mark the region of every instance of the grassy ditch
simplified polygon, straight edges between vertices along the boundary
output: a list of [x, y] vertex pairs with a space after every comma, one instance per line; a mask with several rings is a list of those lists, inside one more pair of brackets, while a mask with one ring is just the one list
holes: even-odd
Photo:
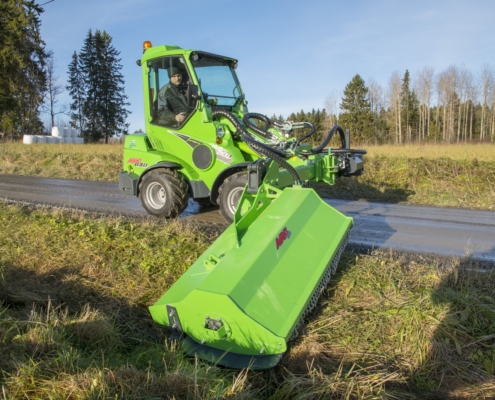
[[[334, 187], [323, 184], [312, 185], [321, 196], [357, 200], [361, 200], [481, 209], [495, 210], [495, 145], [439, 145], [411, 146], [371, 146], [365, 160], [365, 173], [360, 177], [339, 179]], [[45, 177], [116, 182], [118, 172], [122, 167], [122, 145], [64, 145], [44, 144], [28, 146], [18, 143], [4, 143], [0, 157], [0, 174], [32, 175]]]
[[312, 184], [321, 196], [346, 199], [440, 206], [476, 209], [495, 210], [495, 161], [457, 160], [446, 158], [435, 159], [421, 158], [394, 157], [382, 155], [365, 156], [365, 170], [362, 176], [350, 179], [346, 178], [338, 179], [335, 186], [330, 186], [320, 183]]
[[98, 144], [85, 145], [63, 144], [47, 144], [25, 145], [18, 143], [7, 142], [2, 145], [2, 153], [0, 157], [0, 174], [11, 174], [66, 179], [76, 179], [98, 181], [116, 182], [118, 173], [122, 168], [123, 145], [119, 144], [108, 145]]
[[306, 327], [279, 366], [266, 372], [231, 371], [184, 357], [176, 344], [168, 342], [166, 332], [152, 323], [145, 306], [154, 302], [213, 241], [218, 232], [205, 233], [185, 223], [162, 224], [153, 220], [135, 221], [112, 218], [88, 218], [76, 213], [66, 214], [57, 211], [31, 210], [0, 203], [0, 217], [4, 233], [0, 238], [0, 398], [158, 398], [241, 399], [346, 398], [357, 399], [388, 398], [392, 399], [443, 398], [487, 399], [495, 397], [495, 273], [476, 271], [475, 266], [461, 267], [456, 261], [448, 264], [420, 264], [392, 255], [357, 256], [346, 252], [340, 264], [340, 272], [333, 279]]

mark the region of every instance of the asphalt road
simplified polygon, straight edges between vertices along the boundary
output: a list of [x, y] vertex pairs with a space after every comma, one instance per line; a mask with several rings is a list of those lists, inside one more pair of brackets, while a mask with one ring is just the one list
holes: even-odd
[[[359, 247], [432, 254], [442, 256], [470, 256], [474, 259], [495, 264], [495, 212], [446, 208], [402, 205], [356, 201], [326, 199], [324, 200], [342, 212], [354, 218], [355, 224], [350, 236], [350, 244]], [[139, 199], [121, 194], [116, 183], [52, 179], [26, 176], [0, 175], [0, 198], [15, 201], [88, 210], [146, 216]], [[201, 209], [195, 202], [191, 201], [182, 218], [219, 225], [225, 224], [217, 208]]]

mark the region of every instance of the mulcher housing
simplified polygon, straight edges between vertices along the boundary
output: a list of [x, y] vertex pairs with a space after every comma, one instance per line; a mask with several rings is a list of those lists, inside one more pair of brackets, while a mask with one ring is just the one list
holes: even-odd
[[184, 349], [190, 354], [228, 367], [260, 369], [273, 367], [287, 349], [287, 344], [310, 305], [313, 298], [328, 271], [332, 272], [332, 261], [339, 259], [353, 221], [323, 202], [313, 190], [299, 186], [285, 189], [249, 227], [239, 240], [239, 224], [233, 223], [166, 293], [150, 309], [153, 319], [160, 324], [171, 326], [178, 334], [187, 333]]

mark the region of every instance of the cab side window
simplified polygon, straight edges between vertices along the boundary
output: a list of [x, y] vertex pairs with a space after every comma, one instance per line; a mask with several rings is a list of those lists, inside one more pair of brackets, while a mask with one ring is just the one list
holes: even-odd
[[172, 56], [157, 59], [150, 62], [149, 83], [150, 108], [152, 120], [152, 123], [169, 127], [178, 127], [182, 126], [191, 114], [194, 109], [187, 104], [186, 92], [188, 85], [191, 80], [183, 58], [180, 56]]

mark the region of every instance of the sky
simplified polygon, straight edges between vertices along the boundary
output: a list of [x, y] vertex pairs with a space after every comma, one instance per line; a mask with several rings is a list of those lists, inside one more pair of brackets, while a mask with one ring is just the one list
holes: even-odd
[[[244, 2], [229, 0], [56, 0], [42, 6], [45, 11], [41, 15], [41, 34], [47, 49], [53, 51], [60, 83], [66, 86], [68, 66], [73, 53], [80, 51], [89, 30], [105, 30], [113, 39], [113, 44], [120, 54], [126, 94], [130, 101], [129, 132], [144, 128], [143, 92], [140, 69], [135, 62], [142, 56], [142, 43], [149, 39], [154, 45], [167, 44], [229, 56], [239, 60], [237, 72], [251, 112], [288, 117], [291, 112], [324, 108], [326, 98], [333, 95], [339, 97], [351, 79], [358, 73], [365, 81], [374, 80], [385, 89], [392, 73], [398, 72], [402, 77], [407, 68], [412, 76], [425, 67], [433, 67], [437, 73], [452, 65], [465, 67], [476, 76], [485, 64], [495, 67], [495, 0], [417, 0], [413, 1], [391, 0], [301, 0], [252, 0]], [[59, 98], [59, 103], [69, 103], [71, 99], [65, 91]], [[49, 0], [38, 0], [39, 5]]]

